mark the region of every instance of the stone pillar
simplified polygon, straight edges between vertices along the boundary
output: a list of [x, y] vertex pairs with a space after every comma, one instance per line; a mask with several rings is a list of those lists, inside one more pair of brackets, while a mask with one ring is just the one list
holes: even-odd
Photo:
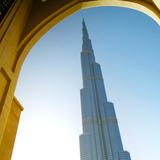
[[18, 125], [21, 113], [23, 109], [23, 108], [16, 98], [14, 97], [13, 101], [12, 102], [11, 108], [5, 129], [3, 136], [3, 137], [0, 148], [0, 159], [3, 160], [10, 160], [12, 155], [12, 152], [16, 136]]
[[18, 102], [14, 97], [14, 93], [19, 73], [14, 70], [15, 61], [16, 62], [19, 55], [18, 54], [19, 43], [24, 30], [24, 26], [26, 25], [30, 11], [31, 10], [33, 1], [31, 0], [16, 0], [8, 11], [3, 19], [0, 23], [0, 160], [10, 160], [17, 128], [19, 120], [20, 112], [22, 108], [19, 106], [21, 106]]

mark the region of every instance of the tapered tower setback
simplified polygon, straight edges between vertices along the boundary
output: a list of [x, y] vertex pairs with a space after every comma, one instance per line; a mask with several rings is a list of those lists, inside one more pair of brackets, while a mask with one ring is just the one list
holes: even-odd
[[124, 151], [121, 139], [117, 121], [113, 103], [107, 101], [107, 97], [106, 95], [100, 64], [96, 63], [92, 46], [84, 20], [83, 21], [83, 40], [81, 56], [82, 75], [83, 79], [83, 87], [80, 91], [81, 97], [81, 105], [82, 117], [83, 133], [80, 137], [80, 152], [81, 160], [131, 160], [130, 155], [127, 151]]

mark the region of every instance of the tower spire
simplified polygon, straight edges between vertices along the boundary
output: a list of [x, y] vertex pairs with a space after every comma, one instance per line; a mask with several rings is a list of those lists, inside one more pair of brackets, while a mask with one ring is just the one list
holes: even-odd
[[90, 38], [89, 40], [89, 35], [87, 29], [84, 18], [83, 17], [82, 26], [83, 38], [82, 51], [89, 53], [93, 53], [92, 44]]
[[83, 38], [89, 39], [89, 37], [87, 29], [84, 18], [83, 19], [82, 23], [83, 27]]

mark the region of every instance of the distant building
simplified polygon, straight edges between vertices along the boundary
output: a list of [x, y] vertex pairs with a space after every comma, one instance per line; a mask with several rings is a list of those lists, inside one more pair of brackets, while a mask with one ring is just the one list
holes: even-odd
[[124, 151], [120, 135], [119, 129], [115, 112], [113, 103], [107, 101], [103, 79], [100, 66], [98, 63], [96, 63], [92, 46], [84, 20], [83, 21], [83, 42], [81, 56], [82, 71], [83, 81], [83, 87], [80, 92], [81, 94], [81, 109], [82, 113], [83, 133], [80, 137], [80, 152], [81, 160], [131, 160], [129, 152]]

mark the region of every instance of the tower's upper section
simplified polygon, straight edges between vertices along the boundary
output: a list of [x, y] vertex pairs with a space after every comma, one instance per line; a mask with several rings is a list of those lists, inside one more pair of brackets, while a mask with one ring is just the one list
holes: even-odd
[[82, 30], [83, 34], [83, 41], [82, 48], [82, 52], [89, 53], [93, 53], [93, 49], [92, 46], [90, 38], [89, 40], [89, 35], [87, 29], [84, 19], [83, 20], [82, 24], [83, 26]]
[[82, 27], [83, 33], [83, 39], [86, 38], [84, 39], [89, 39], [89, 37], [86, 25], [84, 20], [84, 18], [82, 22], [83, 28]]

